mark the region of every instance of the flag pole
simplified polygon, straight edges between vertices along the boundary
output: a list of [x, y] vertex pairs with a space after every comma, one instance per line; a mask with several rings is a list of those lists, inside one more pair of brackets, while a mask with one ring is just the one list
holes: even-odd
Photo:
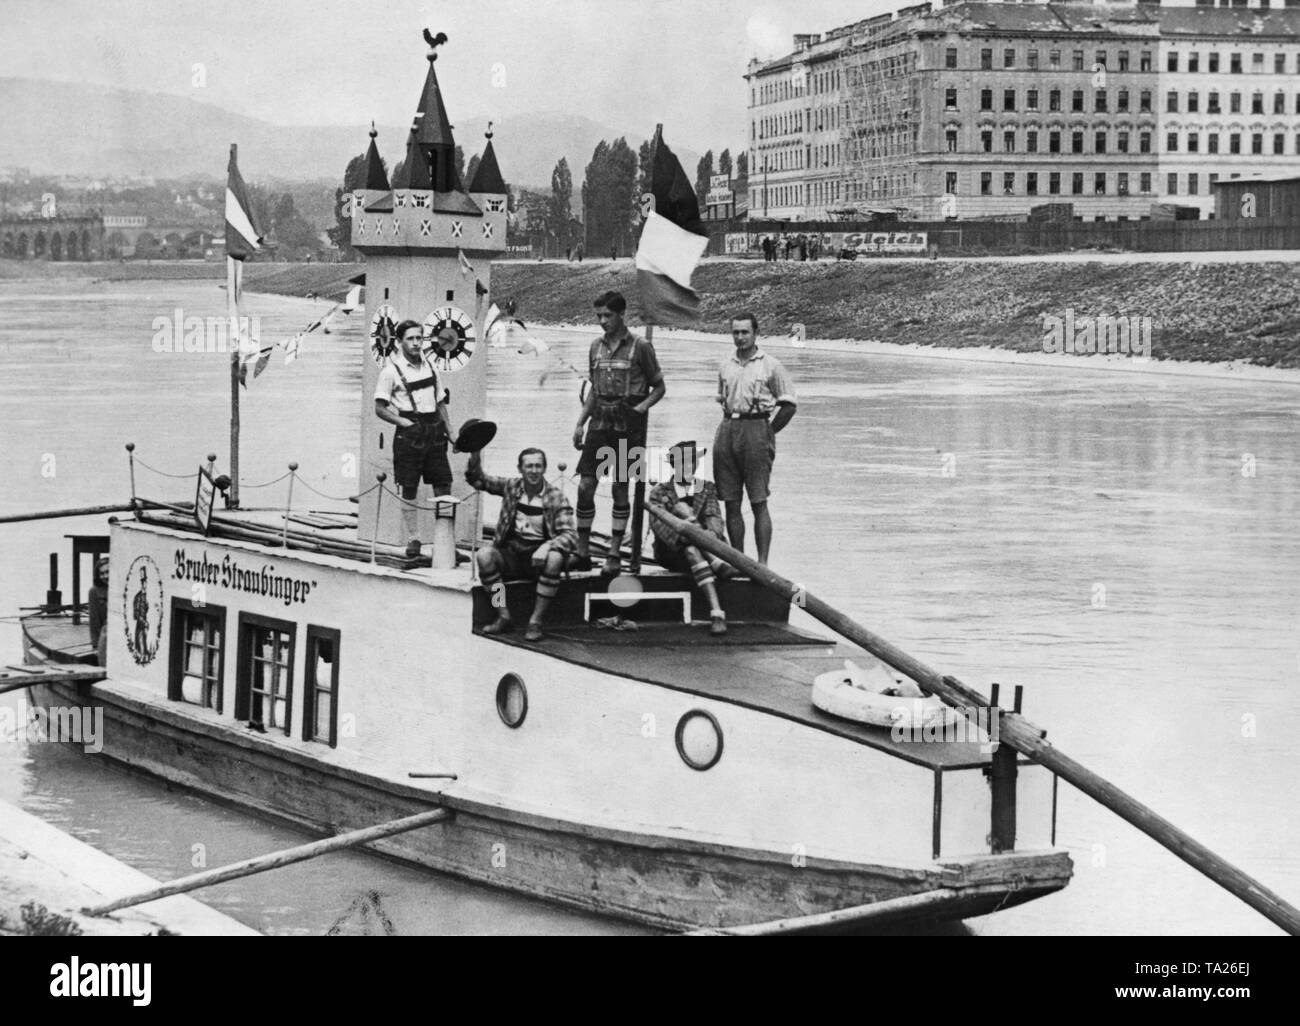
[[[240, 417], [239, 401], [240, 371], [242, 355], [239, 344], [239, 311], [241, 264], [227, 250], [227, 296], [230, 321], [228, 338], [238, 341], [230, 363], [231, 397], [230, 424], [230, 475], [232, 483], [229, 492], [228, 507], [237, 509], [239, 505], [239, 483], [240, 479], [239, 456]], [[232, 143], [230, 149], [231, 167], [237, 166], [237, 145]]]

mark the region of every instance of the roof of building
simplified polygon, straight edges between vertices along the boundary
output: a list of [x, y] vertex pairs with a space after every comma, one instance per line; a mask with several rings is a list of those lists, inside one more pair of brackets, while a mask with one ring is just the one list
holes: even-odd
[[392, 189], [432, 190], [432, 178], [429, 166], [422, 151], [417, 143], [417, 128], [413, 127], [408, 136], [406, 154], [401, 166], [392, 181]]
[[483, 155], [477, 168], [469, 189], [469, 193], [492, 194], [504, 195], [508, 192], [502, 177], [495, 154], [490, 134], [489, 134]]
[[1242, 185], [1262, 183], [1275, 183], [1300, 182], [1300, 175], [1278, 175], [1270, 176], [1266, 175], [1229, 179], [1220, 179], [1210, 183], [1212, 187]]
[[377, 131], [372, 127], [370, 134], [370, 142], [366, 156], [365, 189], [379, 191], [388, 191], [390, 187], [385, 169], [379, 154], [376, 143]]
[[454, 139], [450, 122], [442, 98], [435, 70], [436, 55], [430, 55], [428, 71], [417, 109], [415, 130], [417, 143], [423, 147], [438, 146], [455, 147]]

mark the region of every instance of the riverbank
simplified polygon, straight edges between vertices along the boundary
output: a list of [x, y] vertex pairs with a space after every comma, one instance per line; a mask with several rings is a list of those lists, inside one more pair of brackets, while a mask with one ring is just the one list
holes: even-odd
[[0, 936], [103, 936], [192, 935], [256, 936], [257, 932], [187, 896], [179, 895], [128, 908], [103, 917], [87, 917], [80, 909], [133, 893], [141, 893], [157, 886], [159, 882], [74, 838], [10, 803], [0, 802]]
[[[1286, 369], [1300, 369], [1300, 263], [1250, 253], [1250, 261], [1198, 260], [1189, 255], [1166, 259], [1073, 261], [996, 259], [950, 261], [773, 263], [731, 260], [705, 260], [694, 276], [701, 298], [701, 332], [725, 335], [730, 315], [745, 309], [754, 312], [766, 337], [788, 337], [799, 330], [819, 348], [854, 347], [854, 343], [915, 347], [923, 351], [1001, 351], [1057, 361], [1068, 358], [1043, 351], [1049, 317], [1079, 325], [1094, 317], [1145, 318], [1152, 361]], [[589, 322], [592, 298], [609, 288], [635, 295], [635, 273], [630, 260], [581, 263], [500, 261], [493, 268], [495, 299], [513, 298], [525, 322], [562, 325]], [[0, 261], [0, 278], [86, 276], [100, 281], [223, 278], [224, 265], [203, 262], [52, 264]], [[365, 264], [249, 264], [245, 271], [245, 290], [301, 297], [341, 298]], [[1108, 358], [1123, 363], [1133, 359], [1124, 355]]]

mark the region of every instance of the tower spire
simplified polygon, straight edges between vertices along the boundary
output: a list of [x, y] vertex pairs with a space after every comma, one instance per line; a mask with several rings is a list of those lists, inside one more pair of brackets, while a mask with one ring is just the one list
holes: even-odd
[[[437, 47], [448, 41], [444, 32], [434, 36], [425, 28], [424, 37], [430, 48], [428, 56], [429, 67], [417, 110], [414, 128], [414, 141], [423, 155], [430, 175], [431, 185], [425, 184], [423, 188], [431, 188], [437, 192], [459, 191], [463, 188], [455, 170], [455, 144], [450, 121], [445, 108], [436, 73]], [[412, 183], [411, 188], [420, 188]]]
[[378, 134], [373, 120], [369, 134], [370, 142], [366, 156], [365, 181], [365, 189], [385, 192], [389, 191], [390, 187], [385, 169], [377, 149], [376, 139]]
[[492, 122], [488, 122], [488, 129], [485, 133], [486, 143], [483, 155], [477, 168], [469, 190], [470, 194], [487, 194], [506, 195], [507, 189], [502, 177], [492, 143]]

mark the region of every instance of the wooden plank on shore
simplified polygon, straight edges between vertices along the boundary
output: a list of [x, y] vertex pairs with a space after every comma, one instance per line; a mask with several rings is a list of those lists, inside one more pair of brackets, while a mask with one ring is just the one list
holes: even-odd
[[[1119, 788], [1061, 752], [1045, 740], [1046, 732], [1016, 713], [999, 708], [1000, 740], [1047, 768], [1111, 810], [1292, 935], [1300, 936], [1300, 911], [1258, 881], [1231, 864]], [[914, 680], [928, 694], [935, 694], [952, 707], [970, 709], [991, 707], [988, 698], [951, 676], [942, 675], [823, 601], [707, 532], [651, 505], [649, 512], [705, 551], [711, 553], [787, 599], [835, 631]]]
[[19, 667], [11, 666], [0, 672], [0, 694], [21, 690], [36, 684], [91, 683], [103, 680], [107, 672], [102, 668], [69, 669], [65, 663], [55, 666], [36, 665]]

